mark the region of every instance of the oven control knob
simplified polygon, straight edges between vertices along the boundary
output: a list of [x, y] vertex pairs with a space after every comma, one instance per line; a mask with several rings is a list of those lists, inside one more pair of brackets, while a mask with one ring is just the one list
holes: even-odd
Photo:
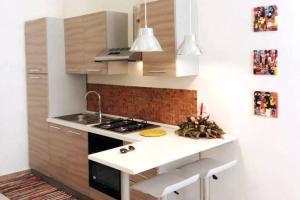
[[93, 180], [96, 180], [97, 179], [96, 176], [93, 176]]

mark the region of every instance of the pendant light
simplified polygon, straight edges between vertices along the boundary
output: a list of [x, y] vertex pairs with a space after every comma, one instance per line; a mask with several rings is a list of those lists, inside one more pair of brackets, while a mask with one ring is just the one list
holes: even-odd
[[145, 26], [144, 28], [140, 28], [139, 31], [138, 36], [134, 42], [130, 50], [130, 51], [135, 52], [157, 52], [162, 51], [162, 49], [158, 41], [154, 35], [154, 33], [153, 28], [148, 28], [147, 21], [147, 0], [145, 0]]
[[192, 32], [192, 0], [188, 0], [190, 1], [190, 12], [189, 19], [190, 25], [189, 30], [189, 34], [186, 34], [182, 43], [179, 47], [177, 51], [177, 54], [180, 55], [201, 55], [202, 52], [201, 51], [198, 46], [196, 42], [195, 36]]

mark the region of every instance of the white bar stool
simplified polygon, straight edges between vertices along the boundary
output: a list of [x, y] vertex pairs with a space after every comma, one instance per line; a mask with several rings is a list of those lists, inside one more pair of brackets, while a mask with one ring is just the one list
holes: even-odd
[[189, 164], [188, 164], [177, 169], [177, 173], [178, 173], [184, 176], [191, 176], [197, 173], [200, 177], [200, 200], [209, 200], [210, 198], [209, 183], [211, 176], [215, 179], [218, 179], [215, 175], [228, 169], [236, 165], [238, 160], [234, 160], [229, 162], [224, 163], [224, 162], [217, 161], [213, 159], [205, 158], [207, 159], [202, 159], [193, 163]]
[[162, 200], [167, 200], [167, 195], [177, 191], [178, 190], [183, 188], [199, 180], [199, 174], [192, 175], [187, 177], [178, 175], [179, 174], [171, 173], [163, 173], [165, 174], [160, 174], [154, 177], [138, 183], [132, 186], [131, 188], [137, 191], [145, 193]]

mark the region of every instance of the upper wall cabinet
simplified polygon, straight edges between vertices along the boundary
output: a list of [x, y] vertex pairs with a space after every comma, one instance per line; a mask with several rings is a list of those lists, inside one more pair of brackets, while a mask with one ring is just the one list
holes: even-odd
[[66, 67], [66, 71], [69, 73], [79, 73], [77, 74], [85, 73], [84, 62], [84, 45], [83, 47], [84, 41], [84, 32], [82, 26], [83, 22], [82, 21], [82, 17], [75, 17], [73, 18], [65, 19], [64, 28], [65, 26], [65, 51]]
[[101, 12], [77, 17], [65, 19], [65, 41], [66, 63], [66, 69], [67, 73], [82, 74], [122, 74], [127, 73], [127, 66], [122, 65], [118, 70], [118, 67], [114, 67], [111, 70], [109, 63], [105, 62], [95, 62], [94, 60], [97, 54], [102, 51], [112, 47], [117, 48], [112, 45], [115, 41], [109, 41], [109, 36], [110, 30], [108, 27], [109, 23], [111, 28], [114, 22], [113, 18], [117, 15], [122, 15], [123, 19], [125, 17], [127, 22], [128, 15], [123, 13], [118, 13], [110, 12], [104, 11], [106, 12]]
[[47, 45], [47, 23], [46, 18], [42, 18], [44, 19], [40, 19], [31, 21], [25, 23], [25, 39], [26, 47], [25, 45], [26, 51], [26, 59], [27, 73], [47, 73], [48, 64]]
[[101, 51], [105, 50], [107, 47], [106, 43], [107, 45], [106, 37], [107, 39], [106, 24], [106, 12], [100, 12], [102, 13], [98, 13], [87, 15], [82, 17], [83, 23], [84, 37], [84, 41], [83, 45], [84, 49], [84, 63], [88, 74], [89, 73], [99, 72], [102, 74], [107, 74], [108, 70], [108, 68], [107, 63], [101, 62], [95, 62], [94, 59], [96, 55], [97, 54]]
[[[186, 76], [193, 76], [198, 75], [199, 67], [199, 56], [178, 56], [176, 53], [178, 47], [183, 40], [185, 34], [189, 32], [189, 4], [184, 0], [160, 0], [158, 1], [150, 2], [148, 5], [148, 11], [147, 15], [148, 19], [148, 27], [154, 28], [154, 33], [159, 41], [163, 49], [163, 52], [159, 52], [143, 53], [143, 59], [144, 65], [143, 72], [144, 76], [173, 76], [177, 77]], [[139, 17], [140, 19], [140, 26], [144, 26], [144, 6], [141, 6]], [[197, 28], [197, 19], [196, 12], [193, 12], [193, 19], [192, 23], [193, 29]], [[193, 8], [196, 8], [196, 1], [193, 1]]]

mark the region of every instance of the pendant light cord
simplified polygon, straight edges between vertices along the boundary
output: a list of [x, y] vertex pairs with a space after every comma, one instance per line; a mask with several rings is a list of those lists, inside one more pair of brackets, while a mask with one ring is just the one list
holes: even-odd
[[189, 17], [190, 27], [189, 26], [190, 30], [190, 34], [192, 34], [192, 0], [190, 0], [190, 6], [189, 4], [190, 8], [190, 13]]
[[145, 7], [145, 28], [149, 27], [147, 25], [147, 0], [145, 0], [145, 5], [144, 3]]

